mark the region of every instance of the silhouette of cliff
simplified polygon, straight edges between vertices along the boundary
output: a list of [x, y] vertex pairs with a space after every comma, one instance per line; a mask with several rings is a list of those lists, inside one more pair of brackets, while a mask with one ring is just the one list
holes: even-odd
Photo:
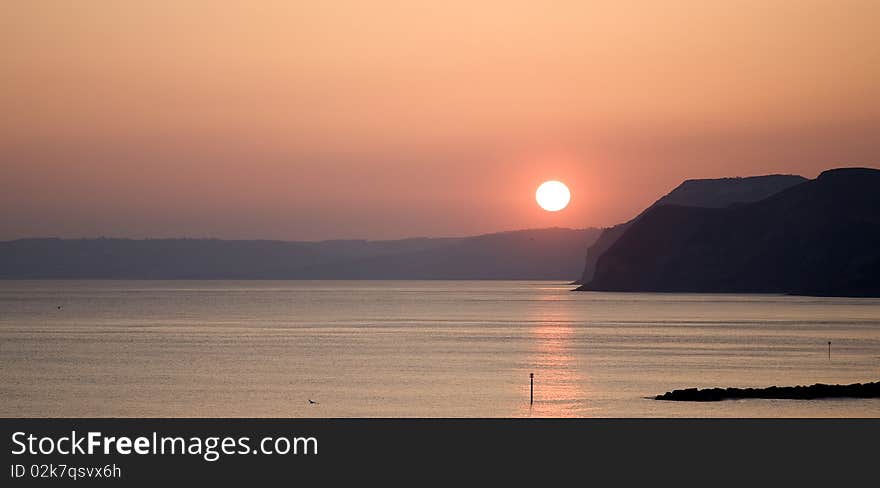
[[583, 289], [610, 291], [789, 293], [811, 295], [880, 296], [880, 169], [845, 168], [826, 171], [819, 176], [756, 202], [724, 208], [707, 208], [666, 205], [654, 206], [637, 219], [598, 260], [594, 277]]
[[808, 180], [804, 177], [796, 175], [768, 175], [763, 176], [732, 178], [686, 180], [668, 194], [659, 199], [636, 217], [627, 222], [604, 229], [601, 235], [587, 250], [585, 266], [578, 284], [588, 283], [593, 277], [597, 261], [602, 254], [610, 248], [631, 225], [649, 210], [657, 206], [670, 204], [700, 207], [716, 208], [757, 201]]

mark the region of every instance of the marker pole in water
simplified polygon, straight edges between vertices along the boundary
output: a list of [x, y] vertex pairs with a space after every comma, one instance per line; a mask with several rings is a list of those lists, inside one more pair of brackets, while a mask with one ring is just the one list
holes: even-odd
[[828, 341], [828, 358], [830, 361], [831, 357], [831, 341]]
[[530, 405], [534, 404], [533, 403], [534, 382], [534, 373], [530, 373]]

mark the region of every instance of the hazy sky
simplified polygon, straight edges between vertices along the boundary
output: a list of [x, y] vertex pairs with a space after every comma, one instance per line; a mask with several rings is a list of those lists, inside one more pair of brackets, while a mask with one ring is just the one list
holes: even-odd
[[[306, 239], [461, 235], [530, 227], [611, 225], [629, 218], [684, 179], [774, 173], [797, 173], [809, 177], [836, 165], [880, 166], [880, 1], [514, 1], [266, 1], [5, 1], [0, 21], [0, 239], [34, 236], [169, 236]], [[562, 179], [572, 190], [571, 206], [558, 214], [543, 212], [534, 202], [534, 189], [545, 179]]]

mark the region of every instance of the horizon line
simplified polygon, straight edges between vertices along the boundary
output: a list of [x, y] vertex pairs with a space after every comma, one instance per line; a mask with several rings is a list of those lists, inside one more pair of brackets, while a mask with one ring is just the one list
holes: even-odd
[[0, 243], [23, 241], [52, 240], [67, 241], [122, 240], [133, 241], [188, 240], [211, 241], [239, 241], [301, 243], [354, 242], [382, 242], [429, 239], [464, 239], [511, 233], [543, 231], [557, 230], [574, 232], [592, 230], [603, 230], [614, 226], [591, 226], [574, 228], [572, 227], [552, 226], [550, 227], [521, 228], [455, 236], [446, 235], [434, 236], [416, 236], [382, 239], [360, 238], [356, 237], [346, 238], [308, 239], [299, 240], [295, 239], [247, 238], [206, 237], [181, 236], [173, 237], [150, 237], [96, 236], [67, 237], [55, 236], [45, 236], [23, 237], [8, 239], [0, 239]]

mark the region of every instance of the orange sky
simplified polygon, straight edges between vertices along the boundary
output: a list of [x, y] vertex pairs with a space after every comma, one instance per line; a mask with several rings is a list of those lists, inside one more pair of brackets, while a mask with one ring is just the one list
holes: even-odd
[[[878, 167], [880, 157], [880, 1], [642, 1], [638, 2], [400, 1], [247, 2], [189, 1], [21, 1], [6, 2], [0, 22], [0, 85], [0, 240], [28, 236], [169, 236], [304, 239], [461, 235], [530, 227], [611, 225], [628, 219], [685, 178], [795, 172], [812, 178], [824, 168], [854, 164]], [[573, 190], [571, 207], [559, 213], [544, 213], [533, 201], [534, 188], [545, 179], [561, 179]]]

